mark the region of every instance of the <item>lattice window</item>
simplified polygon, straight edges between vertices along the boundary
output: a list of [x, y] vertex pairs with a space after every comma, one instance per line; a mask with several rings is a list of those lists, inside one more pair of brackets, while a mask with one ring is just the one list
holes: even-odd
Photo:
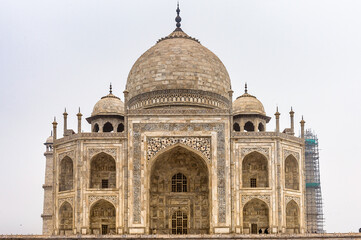
[[188, 221], [187, 214], [181, 211], [176, 211], [172, 216], [172, 234], [187, 234]]
[[108, 234], [108, 225], [102, 225], [101, 228], [101, 234], [103, 235]]
[[187, 180], [186, 176], [185, 176], [181, 173], [176, 173], [172, 178], [172, 192], [187, 192]]
[[108, 179], [102, 179], [102, 188], [108, 188], [109, 187], [109, 183]]
[[250, 181], [250, 187], [252, 188], [256, 188], [257, 186], [257, 179], [255, 178], [251, 178]]

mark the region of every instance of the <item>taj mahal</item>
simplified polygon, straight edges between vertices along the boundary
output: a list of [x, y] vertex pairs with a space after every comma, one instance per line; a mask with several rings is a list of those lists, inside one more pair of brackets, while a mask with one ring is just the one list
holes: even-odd
[[[178, 6], [175, 30], [165, 37], [159, 39], [156, 44], [139, 57], [130, 70], [124, 92], [124, 102], [112, 93], [112, 86], [107, 94], [95, 103], [92, 114], [85, 119], [91, 126], [91, 132], [82, 132], [82, 112], [77, 113], [78, 128], [74, 130], [67, 128], [68, 113], [64, 112], [63, 124], [60, 128], [54, 118], [53, 133], [46, 141], [46, 166], [44, 187], [43, 235], [116, 235], [209, 234], [257, 234], [261, 231], [273, 234], [302, 234], [306, 232], [304, 119], [295, 120], [293, 109], [289, 111], [290, 126], [285, 129], [280, 129], [278, 109], [274, 114], [276, 126], [268, 126], [270, 118], [249, 85], [241, 96], [233, 96], [230, 78], [226, 68], [216, 55], [201, 44], [199, 40], [188, 35], [181, 28], [180, 10]], [[300, 122], [301, 136], [295, 136], [295, 121]], [[63, 136], [58, 133], [61, 127]]]

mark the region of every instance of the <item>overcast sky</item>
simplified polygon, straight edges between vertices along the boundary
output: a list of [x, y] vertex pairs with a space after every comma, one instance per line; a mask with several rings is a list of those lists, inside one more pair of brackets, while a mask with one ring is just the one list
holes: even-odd
[[[100, 98], [108, 93], [108, 85], [112, 81], [114, 93], [122, 98], [128, 73], [138, 57], [160, 39], [175, 29], [176, 0], [129, 1], [113, 0], [0, 0], [0, 149], [0, 234], [21, 233], [41, 234], [42, 219], [43, 191], [45, 161], [43, 144], [50, 133], [54, 115], [58, 120], [60, 130], [63, 126], [62, 113], [67, 106], [69, 127], [76, 130], [76, 114], [79, 106], [85, 118], [90, 116], [93, 106]], [[244, 82], [248, 83], [249, 93], [257, 96], [263, 103], [267, 113], [272, 119], [267, 127], [270, 132], [275, 129], [274, 114], [277, 105], [281, 114], [281, 129], [289, 127], [289, 112], [291, 105], [295, 111], [296, 129], [299, 134], [299, 122], [303, 114], [308, 128], [312, 128], [319, 136], [322, 190], [327, 232], [356, 232], [361, 226], [361, 126], [359, 122], [361, 118], [361, 0], [338, 0], [282, 0], [227, 0], [181, 0], [182, 29], [191, 36], [197, 38], [223, 61], [230, 75], [235, 98], [243, 93]], [[83, 130], [90, 131], [88, 124], [83, 119]]]

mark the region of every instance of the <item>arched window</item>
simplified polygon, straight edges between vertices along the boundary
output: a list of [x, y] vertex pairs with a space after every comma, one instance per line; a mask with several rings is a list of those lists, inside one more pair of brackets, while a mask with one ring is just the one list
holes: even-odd
[[240, 125], [238, 123], [234, 123], [233, 128], [233, 130], [239, 132], [240, 130]]
[[290, 155], [286, 158], [285, 163], [285, 188], [289, 189], [298, 190], [299, 190], [299, 172], [298, 163], [294, 156], [292, 155]]
[[59, 210], [59, 232], [61, 235], [70, 234], [68, 233], [72, 234], [73, 224], [73, 211], [72, 207], [68, 202], [64, 202], [61, 206]]
[[187, 214], [181, 211], [177, 211], [173, 213], [172, 218], [172, 234], [187, 234], [188, 224], [188, 218]]
[[244, 130], [247, 132], [253, 132], [254, 130], [254, 126], [252, 122], [248, 121], [244, 126]]
[[297, 204], [294, 200], [291, 200], [286, 206], [286, 232], [289, 233], [293, 234], [296, 233], [300, 233], [299, 213], [299, 208]]
[[100, 200], [94, 204], [91, 208], [90, 213], [90, 226], [91, 234], [103, 234], [101, 235], [110, 234], [115, 234], [116, 224], [116, 211], [114, 206], [109, 202], [105, 200]]
[[268, 162], [265, 156], [257, 152], [252, 152], [244, 157], [242, 164], [242, 187], [245, 188], [256, 188], [260, 187], [261, 188], [268, 187]]
[[258, 128], [259, 131], [261, 132], [265, 131], [264, 126], [262, 123], [259, 123]]
[[99, 125], [97, 123], [94, 125], [93, 132], [99, 132]]
[[103, 128], [103, 132], [113, 132], [114, 129], [112, 124], [109, 122], [108, 122], [104, 124]]
[[172, 178], [172, 192], [187, 192], [187, 180], [186, 176], [185, 176], [181, 173], [176, 173]]
[[117, 128], [117, 132], [123, 132], [124, 130], [124, 124], [122, 123], [120, 123]]
[[115, 188], [116, 186], [116, 165], [115, 161], [113, 157], [107, 154], [104, 153], [100, 153], [98, 154], [92, 158], [91, 163], [90, 184], [90, 188], [106, 189], [107, 188]]
[[73, 188], [73, 161], [67, 155], [66, 157], [62, 159], [60, 163], [59, 174], [59, 192], [62, 191], [72, 190]]
[[246, 203], [243, 209], [243, 223], [244, 233], [247, 234], [251, 233], [252, 234], [258, 234], [259, 229], [262, 229], [263, 233], [266, 228], [269, 228], [269, 209], [266, 203], [256, 198]]

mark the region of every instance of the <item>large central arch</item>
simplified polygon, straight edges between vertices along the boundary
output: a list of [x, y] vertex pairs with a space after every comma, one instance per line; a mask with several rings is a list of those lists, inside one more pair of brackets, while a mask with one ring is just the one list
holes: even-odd
[[151, 232], [159, 234], [204, 234], [209, 233], [210, 222], [209, 185], [209, 178], [208, 169], [206, 164], [201, 156], [185, 147], [178, 145], [167, 150], [159, 154], [153, 162], [151, 167], [149, 191], [150, 196], [149, 207], [149, 219]]

